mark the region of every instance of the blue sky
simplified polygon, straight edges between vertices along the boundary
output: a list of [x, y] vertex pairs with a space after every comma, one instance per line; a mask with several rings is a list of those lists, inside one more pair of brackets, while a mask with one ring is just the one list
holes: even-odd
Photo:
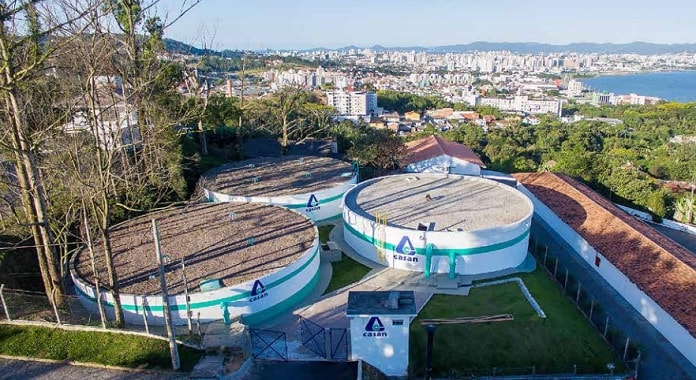
[[[638, 41], [661, 43], [675, 43], [696, 42], [696, 1], [690, 0], [578, 0], [574, 1], [558, 0], [419, 0], [323, 0], [205, 0], [167, 31], [165, 35], [200, 47], [203, 39], [211, 41], [214, 49], [291, 49], [321, 47], [338, 47], [350, 45], [369, 46], [377, 44], [385, 46], [432, 46], [485, 41], [508, 42], [538, 42], [560, 44], [575, 42], [607, 42], [620, 43]], [[174, 4], [176, 0], [163, 0], [163, 4]]]

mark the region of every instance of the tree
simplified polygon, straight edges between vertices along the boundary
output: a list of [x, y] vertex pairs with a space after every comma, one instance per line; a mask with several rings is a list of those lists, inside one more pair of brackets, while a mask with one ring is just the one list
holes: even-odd
[[675, 219], [687, 224], [692, 223], [696, 221], [696, 198], [693, 192], [679, 199], [675, 204]]
[[208, 155], [208, 147], [206, 135], [206, 131], [204, 128], [203, 115], [207, 109], [210, 92], [210, 86], [207, 79], [199, 80], [197, 73], [197, 69], [193, 72], [185, 72], [184, 78], [190, 93], [200, 98], [200, 102], [201, 114], [198, 118], [197, 125], [201, 150], [201, 155], [205, 156]]
[[[60, 103], [66, 118], [63, 129], [70, 129], [72, 133], [56, 136], [60, 149], [52, 149], [52, 194], [66, 193], [66, 215], [79, 215], [74, 220], [87, 220], [86, 226], [78, 227], [86, 236], [89, 230], [94, 230], [100, 247], [95, 270], [106, 276], [95, 281], [106, 285], [113, 298], [116, 326], [124, 323], [117, 272], [114, 267], [109, 227], [130, 214], [138, 214], [167, 202], [181, 199], [185, 191], [180, 167], [181, 157], [176, 126], [191, 119], [182, 108], [184, 103], [173, 87], [182, 80], [181, 70], [174, 64], [160, 62], [156, 55], [162, 50], [163, 24], [155, 17], [149, 17], [141, 10], [139, 2], [111, 2], [106, 7], [98, 0], [84, 0], [94, 9], [72, 27], [71, 34], [76, 35], [53, 62], [64, 92], [72, 95]], [[105, 25], [107, 18], [115, 14], [124, 35], [116, 35]], [[137, 37], [128, 36], [133, 30]], [[92, 241], [85, 236], [84, 242]]]
[[360, 163], [360, 165], [370, 165], [378, 169], [378, 173], [384, 173], [389, 169], [393, 170], [400, 167], [405, 161], [407, 157], [407, 150], [401, 139], [390, 131], [382, 129], [378, 130], [374, 129], [370, 129], [358, 139], [353, 147], [349, 149], [348, 154], [351, 159]]
[[0, 100], [2, 107], [4, 133], [0, 141], [12, 160], [16, 175], [16, 184], [22, 204], [24, 223], [29, 227], [35, 246], [44, 287], [52, 303], [61, 304], [63, 292], [55, 237], [51, 228], [48, 207], [48, 194], [46, 190], [40, 165], [43, 153], [42, 147], [57, 123], [50, 96], [55, 93], [47, 82], [48, 62], [56, 52], [71, 41], [76, 35], [64, 35], [62, 29], [95, 9], [87, 7], [74, 11], [61, 2], [24, 1], [20, 2], [1, 3], [0, 15]]
[[331, 107], [324, 106], [310, 93], [298, 87], [288, 86], [278, 91], [270, 98], [255, 102], [251, 112], [257, 116], [253, 117], [260, 121], [260, 129], [277, 136], [279, 135], [283, 154], [285, 154], [289, 148], [290, 141], [300, 142], [308, 138], [328, 134], [332, 119], [336, 111]]
[[257, 110], [267, 115], [266, 124], [267, 128], [272, 131], [280, 130], [281, 138], [281, 145], [282, 153], [285, 154], [288, 149], [290, 134], [293, 127], [299, 123], [299, 106], [305, 93], [301, 88], [288, 86], [278, 91], [269, 99], [259, 104], [264, 108], [257, 108]]

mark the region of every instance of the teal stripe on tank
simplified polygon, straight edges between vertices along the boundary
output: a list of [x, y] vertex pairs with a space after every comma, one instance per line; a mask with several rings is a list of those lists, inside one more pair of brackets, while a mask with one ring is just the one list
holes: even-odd
[[[461, 248], [433, 249], [433, 255], [443, 256], [447, 256], [451, 253], [462, 256], [486, 253], [495, 251], [510, 247], [524, 240], [529, 234], [529, 228], [520, 235], [510, 240], [485, 246], [468, 248]], [[349, 232], [360, 239], [377, 246], [383, 247], [388, 250], [394, 250], [397, 246], [389, 242], [385, 242], [361, 233], [351, 226], [350, 224], [344, 223], [344, 225]], [[415, 248], [416, 254], [425, 255], [426, 248]]]
[[[223, 302], [231, 302], [251, 297], [251, 290], [232, 296], [206, 301], [191, 303], [190, 310], [205, 308], [218, 305]], [[319, 252], [319, 246], [317, 246], [310, 259], [292, 272], [276, 280], [264, 285], [267, 291], [282, 284], [302, 271], [314, 261]], [[138, 305], [122, 304], [122, 308], [126, 311], [130, 311], [137, 312], [142, 311], [143, 305]], [[173, 304], [168, 307], [171, 311], [186, 310], [186, 304]], [[96, 298], [89, 295], [82, 291], [79, 287], [75, 286], [76, 291], [83, 297], [87, 298], [91, 301], [96, 302]], [[146, 305], [145, 310], [150, 312], [163, 310], [163, 306], [155, 305]], [[105, 300], [102, 304], [108, 307], [113, 307], [113, 303]]]

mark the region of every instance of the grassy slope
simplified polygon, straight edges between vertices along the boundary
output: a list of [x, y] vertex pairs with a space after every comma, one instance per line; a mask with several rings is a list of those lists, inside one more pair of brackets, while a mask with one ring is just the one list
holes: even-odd
[[[41, 327], [0, 325], [0, 354], [14, 356], [23, 356], [59, 360], [67, 360], [133, 368], [150, 368], [171, 369], [171, 360], [169, 354], [169, 347], [166, 341], [131, 335], [98, 332], [70, 331], [55, 328]], [[201, 356], [203, 352], [179, 345], [179, 352], [182, 370], [190, 371]]]
[[538, 270], [534, 273], [519, 275], [548, 316], [546, 320], [539, 318], [527, 302], [516, 284], [510, 283], [471, 290], [469, 297], [435, 295], [411, 326], [410, 360], [414, 374], [421, 374], [424, 364], [426, 334], [417, 319], [439, 317], [479, 316], [509, 313], [514, 315], [515, 321], [483, 324], [437, 326], [436, 330], [433, 365], [435, 372], [441, 374], [454, 373], [465, 375], [472, 373], [490, 373], [493, 367], [518, 368], [524, 373], [524, 367], [535, 366], [537, 373], [571, 372], [576, 363], [578, 372], [591, 373], [606, 373], [606, 363], [619, 361], [609, 347], [575, 308], [571, 301], [565, 298], [553, 282], [542, 272]]
[[329, 241], [329, 235], [332, 230], [334, 227], [334, 225], [323, 225], [325, 226], [320, 226], [318, 227], [319, 235], [319, 239], [321, 243], [325, 243]]
[[[354, 260], [344, 254], [341, 261], [332, 263], [332, 278], [324, 294], [326, 294], [352, 283], [356, 282], [362, 278], [371, 269]], [[326, 225], [318, 227], [319, 233], [319, 239], [321, 243], [326, 243], [329, 239], [329, 235], [335, 225]]]
[[342, 261], [332, 263], [332, 271], [333, 271], [331, 280], [324, 294], [328, 293], [341, 288], [347, 285], [358, 281], [368, 273], [371, 269], [343, 254]]

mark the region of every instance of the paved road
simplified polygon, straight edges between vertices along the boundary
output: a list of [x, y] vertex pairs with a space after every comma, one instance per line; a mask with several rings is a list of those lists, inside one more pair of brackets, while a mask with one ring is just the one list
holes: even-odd
[[[644, 318], [616, 291], [606, 283], [600, 275], [585, 263], [581, 257], [575, 254], [560, 254], [559, 259], [559, 264], [569, 268], [574, 275], [581, 280], [583, 288], [592, 294], [606, 312], [610, 314], [613, 326], [621, 326], [618, 328], [641, 346], [642, 358], [639, 369], [639, 379], [643, 380], [686, 379], [696, 379], [696, 368], [680, 353]], [[540, 243], [549, 245], [549, 252], [573, 252], [571, 248], [556, 235], [544, 222], [535, 217], [533, 229]]]
[[37, 379], [55, 380], [92, 379], [102, 380], [113, 379], [141, 379], [150, 380], [173, 379], [184, 379], [189, 378], [184, 374], [172, 374], [156, 372], [124, 371], [112, 369], [96, 368], [58, 363], [50, 363], [34, 361], [0, 359], [0, 379], [14, 379], [18, 380]]
[[661, 233], [665, 235], [681, 245], [696, 255], [696, 235], [685, 232], [672, 229], [657, 224], [651, 223], [647, 223]]

